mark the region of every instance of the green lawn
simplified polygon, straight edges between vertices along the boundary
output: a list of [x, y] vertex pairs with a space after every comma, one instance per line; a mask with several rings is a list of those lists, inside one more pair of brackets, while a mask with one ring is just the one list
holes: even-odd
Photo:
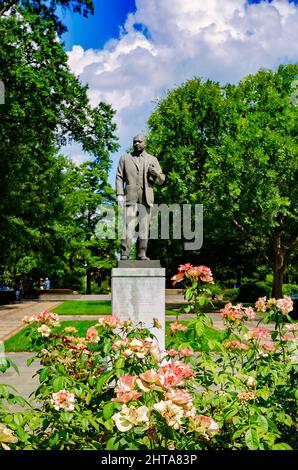
[[[66, 300], [66, 301], [51, 310], [51, 311], [60, 315], [110, 315], [112, 312], [112, 306], [110, 300]], [[173, 310], [166, 310], [166, 315], [180, 315], [180, 312]]]
[[[6, 352], [21, 352], [30, 351], [30, 347], [28, 339], [24, 333], [33, 326], [28, 326], [6, 341], [4, 346]], [[76, 327], [80, 336], [85, 336], [87, 329], [92, 326], [98, 322], [95, 320], [86, 320], [76, 321], [72, 321], [62, 321], [60, 327], [53, 328], [53, 331], [59, 332], [63, 330], [66, 326], [72, 326]]]
[[165, 314], [171, 316], [175, 316], [179, 315], [177, 316], [181, 315], [181, 312], [174, 310], [170, 309], [166, 309]]
[[112, 314], [111, 301], [106, 300], [98, 301], [88, 301], [68, 300], [51, 310], [59, 315], [103, 315], [108, 314]]
[[[111, 301], [106, 300], [98, 301], [86, 301], [72, 300], [68, 300], [51, 310], [51, 311], [60, 315], [108, 315], [112, 313]], [[181, 313], [174, 310], [166, 310], [166, 315], [174, 316]]]
[[[6, 352], [26, 352], [30, 351], [30, 345], [25, 333], [29, 328], [32, 328], [32, 326], [28, 326], [6, 341], [4, 346]], [[62, 321], [60, 327], [53, 328], [53, 331], [60, 332], [66, 327], [73, 326], [77, 328], [79, 336], [85, 336], [87, 329], [91, 326], [95, 325], [98, 322], [94, 320], [74, 320], [70, 321]], [[215, 339], [220, 341], [222, 337], [222, 333], [218, 330], [212, 328], [206, 327], [206, 332], [208, 339]], [[172, 322], [166, 321], [166, 348], [167, 346], [167, 340], [169, 332], [169, 324]], [[180, 323], [187, 325], [188, 321], [181, 321]]]

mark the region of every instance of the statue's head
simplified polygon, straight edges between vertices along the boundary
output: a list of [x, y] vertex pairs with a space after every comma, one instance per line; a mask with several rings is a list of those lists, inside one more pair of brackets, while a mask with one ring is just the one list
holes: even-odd
[[141, 153], [142, 153], [145, 148], [146, 144], [146, 140], [144, 136], [140, 134], [137, 134], [133, 139], [133, 147], [135, 152], [140, 154]]

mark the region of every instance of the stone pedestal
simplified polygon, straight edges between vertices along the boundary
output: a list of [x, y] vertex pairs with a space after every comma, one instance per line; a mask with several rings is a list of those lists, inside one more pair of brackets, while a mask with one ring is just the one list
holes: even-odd
[[145, 327], [152, 328], [153, 318], [157, 318], [162, 326], [162, 329], [152, 329], [154, 335], [158, 338], [159, 346], [163, 350], [165, 346], [165, 269], [160, 267], [159, 261], [153, 261], [119, 261], [119, 267], [112, 270], [112, 313], [122, 318], [128, 319], [129, 318], [135, 323], [140, 321], [145, 323]]

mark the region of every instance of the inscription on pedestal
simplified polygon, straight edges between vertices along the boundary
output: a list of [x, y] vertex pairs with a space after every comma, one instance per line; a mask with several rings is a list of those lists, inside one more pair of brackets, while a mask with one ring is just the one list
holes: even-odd
[[151, 328], [153, 323], [153, 319], [157, 318], [163, 327], [162, 330], [153, 330], [154, 333], [158, 338], [160, 346], [164, 348], [165, 301], [165, 268], [119, 268], [112, 269], [112, 308], [113, 314], [117, 315], [121, 318], [131, 318], [134, 323], [143, 322], [147, 328]]

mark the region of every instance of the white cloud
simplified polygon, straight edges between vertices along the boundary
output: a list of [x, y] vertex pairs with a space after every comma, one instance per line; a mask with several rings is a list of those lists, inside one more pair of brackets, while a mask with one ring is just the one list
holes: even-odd
[[[224, 83], [228, 81], [235, 82], [250, 73], [254, 73], [260, 68], [274, 68], [280, 63], [298, 61], [298, 6], [285, 0], [274, 0], [270, 3], [264, 1], [259, 4], [248, 5], [245, 0], [136, 0], [137, 12], [129, 15], [123, 28], [120, 38], [111, 40], [100, 50], [84, 50], [79, 46], [74, 46], [69, 53], [69, 62], [72, 69], [90, 87], [89, 94], [92, 104], [96, 104], [101, 100], [110, 103], [117, 112], [118, 133], [123, 150], [130, 146], [133, 135], [146, 130], [146, 121], [155, 106], [156, 98], [163, 96], [166, 90], [194, 76], [216, 80]], [[138, 24], [143, 26], [143, 32], [139, 30]]]

